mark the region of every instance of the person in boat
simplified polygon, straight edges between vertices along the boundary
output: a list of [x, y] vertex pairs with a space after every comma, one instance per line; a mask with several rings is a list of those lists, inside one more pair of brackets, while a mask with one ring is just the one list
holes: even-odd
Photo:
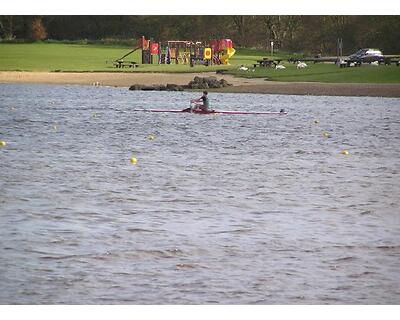
[[192, 108], [192, 110], [196, 110], [197, 109], [205, 112], [209, 111], [209, 104], [208, 93], [207, 91], [203, 91], [203, 95], [198, 99], [191, 100], [192, 103], [196, 103], [195, 104]]

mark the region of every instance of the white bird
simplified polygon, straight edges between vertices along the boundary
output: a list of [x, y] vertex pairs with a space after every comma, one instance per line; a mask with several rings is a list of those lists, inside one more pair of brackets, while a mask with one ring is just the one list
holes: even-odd
[[299, 62], [297, 65], [297, 69], [302, 69], [307, 67], [307, 64], [303, 62]]
[[278, 65], [280, 64], [276, 65], [275, 69], [285, 69], [287, 68], [283, 65]]
[[372, 66], [379, 66], [379, 62], [378, 61], [374, 61], [370, 63]]
[[355, 63], [353, 62], [352, 61], [349, 65], [349, 67], [355, 67]]
[[240, 69], [238, 70], [247, 71], [248, 69], [249, 68], [242, 66], [238, 68]]

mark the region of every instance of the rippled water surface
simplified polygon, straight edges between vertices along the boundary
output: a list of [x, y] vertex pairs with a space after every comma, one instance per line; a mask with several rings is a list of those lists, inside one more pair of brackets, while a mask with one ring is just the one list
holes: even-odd
[[[156, 114], [133, 112], [133, 108], [185, 108], [196, 93], [134, 92], [119, 88], [30, 85], [0, 85], [0, 139], [8, 143], [0, 151], [0, 303], [5, 304], [400, 304], [400, 99], [230, 94], [210, 94], [212, 106], [218, 109], [264, 111], [277, 111], [283, 107], [290, 113], [286, 116]], [[130, 157], [137, 157], [137, 165], [130, 164]]]

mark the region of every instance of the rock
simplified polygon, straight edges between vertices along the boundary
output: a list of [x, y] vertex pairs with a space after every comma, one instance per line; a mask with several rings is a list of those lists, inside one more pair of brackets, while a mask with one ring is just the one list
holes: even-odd
[[190, 81], [188, 84], [189, 89], [197, 89], [199, 88], [199, 84], [193, 81]]
[[203, 78], [203, 81], [208, 83], [212, 83], [213, 82], [218, 81], [216, 77], [211, 76], [209, 77]]
[[207, 77], [209, 78], [204, 78], [204, 82], [207, 83], [209, 88], [220, 88], [221, 86], [221, 85], [217, 78], [215, 77]]
[[[129, 90], [133, 90], [152, 91], [182, 91], [184, 90], [184, 86], [176, 85], [178, 84], [170, 84], [164, 85], [160, 84], [156, 85], [143, 85], [135, 84], [131, 86], [130, 85]], [[188, 88], [188, 86], [185, 86], [186, 87]]]
[[156, 84], [158, 85], [153, 85], [155, 91], [164, 91], [166, 90], [166, 86], [161, 84]]
[[227, 81], [223, 79], [219, 80], [215, 77], [206, 77], [202, 78], [197, 76], [193, 80], [189, 82], [188, 87], [192, 89], [199, 89], [218, 88], [230, 86], [232, 85], [227, 82]]
[[166, 90], [169, 91], [183, 91], [183, 87], [179, 85], [175, 84], [167, 84], [166, 86]]
[[224, 79], [220, 79], [220, 80], [219, 82], [222, 87], [225, 87], [232, 86], [232, 84], [228, 83], [229, 82]]
[[196, 76], [195, 76], [193, 81], [194, 83], [198, 83], [199, 84], [204, 83], [204, 78], [203, 78]]
[[135, 84], [131, 86], [130, 85], [129, 90], [141, 90], [143, 86], [138, 84]]
[[188, 85], [189, 88], [192, 89], [207, 89], [209, 88], [208, 83], [201, 81], [202, 82], [198, 81], [190, 81]]
[[197, 89], [207, 89], [209, 88], [209, 84], [206, 82], [201, 83], [195, 84], [197, 85]]
[[157, 89], [153, 86], [144, 86], [140, 89], [143, 91], [154, 91]]
[[170, 83], [166, 85], [151, 85], [153, 86], [135, 84], [130, 87], [129, 90], [157, 91], [182, 91], [185, 89], [201, 89], [218, 88], [230, 86], [233, 86], [224, 79], [219, 80], [215, 77], [200, 77], [196, 76], [195, 78], [186, 85], [179, 85]]

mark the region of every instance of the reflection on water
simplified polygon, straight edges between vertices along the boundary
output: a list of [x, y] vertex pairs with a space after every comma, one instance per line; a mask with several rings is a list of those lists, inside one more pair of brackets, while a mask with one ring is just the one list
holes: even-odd
[[[247, 116], [172, 114], [152, 114], [129, 111], [138, 108], [185, 108], [198, 93], [133, 92], [124, 89], [69, 86], [0, 85], [0, 140], [7, 141], [7, 146], [0, 149], [0, 303], [13, 304], [325, 304], [400, 304], [400, 223], [399, 219], [400, 99], [229, 94], [209, 94], [213, 108], [232, 110], [277, 111], [284, 107], [290, 113], [286, 116]], [[139, 161], [133, 166], [129, 160], [133, 155]], [[350, 155], [340, 154], [347, 149]]]

